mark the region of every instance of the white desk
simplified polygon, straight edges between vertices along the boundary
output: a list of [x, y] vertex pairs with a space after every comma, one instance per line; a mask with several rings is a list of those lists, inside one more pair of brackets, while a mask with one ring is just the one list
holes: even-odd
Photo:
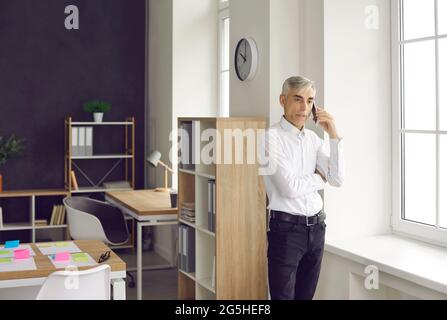
[[[177, 224], [178, 211], [177, 208], [171, 208], [170, 203], [170, 197], [169, 193], [161, 192], [156, 192], [153, 190], [134, 190], [130, 191], [111, 191], [106, 193], [105, 200], [115, 205], [135, 219], [137, 223], [137, 299], [142, 300], [142, 274], [143, 268], [142, 263], [142, 230], [144, 226], [156, 226]], [[173, 264], [166, 265], [148, 266], [143, 269], [147, 270], [174, 268]]]
[[[35, 244], [30, 244], [30, 245], [35, 253], [34, 259], [36, 264], [36, 270], [5, 272], [0, 272], [0, 289], [7, 288], [14, 288], [40, 286], [44, 283], [45, 279], [52, 273], [60, 269], [56, 269], [48, 257], [42, 254]], [[109, 264], [111, 268], [111, 275], [112, 295], [114, 300], [126, 300], [126, 288], [124, 279], [126, 276], [126, 264], [112, 251], [109, 259], [102, 264]], [[105, 252], [110, 250], [105, 244], [97, 240], [79, 240], [74, 242], [82, 252], [88, 253], [96, 261], [98, 261], [99, 257]], [[79, 267], [79, 270], [85, 270], [93, 267]]]

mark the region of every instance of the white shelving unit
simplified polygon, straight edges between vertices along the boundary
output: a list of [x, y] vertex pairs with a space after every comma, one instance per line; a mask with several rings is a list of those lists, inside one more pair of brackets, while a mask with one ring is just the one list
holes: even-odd
[[[192, 158], [196, 160], [194, 166], [179, 166], [178, 182], [179, 224], [193, 228], [195, 237], [195, 271], [190, 273], [179, 268], [178, 277], [178, 298], [189, 300], [237, 299], [242, 300], [267, 299], [266, 222], [266, 206], [262, 178], [258, 176], [258, 164], [221, 164], [216, 162], [217, 156], [223, 156], [223, 144], [220, 150], [216, 150], [215, 145], [209, 149], [211, 141], [202, 141], [201, 136], [210, 129], [218, 133], [216, 136], [224, 137], [224, 130], [229, 129], [245, 130], [250, 129], [263, 129], [266, 125], [265, 120], [252, 118], [179, 118], [178, 128], [191, 128], [192, 137], [188, 141], [193, 142], [189, 153], [196, 151]], [[209, 230], [208, 199], [208, 180], [215, 180], [215, 225], [214, 232]], [[195, 223], [189, 222], [181, 217], [182, 203], [195, 203]], [[201, 162], [197, 157], [206, 148], [217, 153], [210, 155], [213, 160], [211, 164]], [[187, 140], [182, 140], [181, 149], [183, 144]]]
[[[28, 214], [29, 220], [25, 222], [15, 222], [5, 223], [5, 220], [12, 220], [8, 218], [15, 213], [9, 212], [2, 207], [3, 222], [3, 226], [0, 230], [0, 232], [11, 231], [21, 231], [26, 230], [31, 232], [31, 237], [30, 235], [31, 242], [36, 242], [37, 238], [36, 231], [38, 230], [67, 229], [67, 224], [55, 225], [37, 226], [35, 225], [36, 217], [36, 202], [38, 198], [45, 197], [60, 197], [60, 200], [53, 204], [62, 204], [62, 199], [70, 194], [67, 190], [26, 190], [22, 191], [19, 190], [15, 191], [5, 191], [0, 193], [0, 201], [2, 202], [0, 205], [1, 207], [4, 201], [8, 201], [8, 199], [22, 199], [21, 201], [29, 201], [29, 210]], [[48, 212], [48, 223], [51, 216], [51, 212]], [[66, 239], [67, 232], [64, 232], [63, 238]]]
[[[133, 117], [121, 122], [76, 122], [72, 121], [71, 117], [65, 118], [65, 187], [69, 192], [75, 194], [100, 193], [111, 190], [103, 187], [102, 185], [113, 171], [124, 161], [125, 171], [123, 175], [125, 181], [129, 182], [130, 188], [115, 188], [112, 190], [131, 190], [135, 188], [135, 120]], [[122, 154], [104, 154], [82, 155], [73, 155], [71, 150], [72, 142], [72, 127], [101, 127], [108, 126], [124, 128], [125, 142], [124, 149]], [[83, 171], [77, 161], [105, 160], [104, 159], [116, 160], [112, 166], [99, 181], [95, 182]], [[90, 186], [81, 186], [77, 189], [73, 188], [71, 172], [76, 171], [87, 180]]]

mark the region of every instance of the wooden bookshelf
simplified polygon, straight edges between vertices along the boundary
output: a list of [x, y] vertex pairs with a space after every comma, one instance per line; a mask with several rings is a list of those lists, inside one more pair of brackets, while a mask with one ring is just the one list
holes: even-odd
[[[184, 168], [180, 163], [178, 178], [178, 193], [179, 225], [186, 225], [194, 230], [195, 238], [195, 272], [186, 272], [180, 268], [178, 272], [178, 299], [192, 300], [228, 299], [249, 300], [267, 299], [267, 271], [266, 212], [265, 191], [262, 176], [258, 176], [258, 163], [249, 163], [247, 153], [248, 138], [243, 138], [244, 154], [244, 163], [235, 164], [235, 144], [233, 144], [233, 161], [229, 164], [218, 163], [218, 155], [223, 159], [224, 143], [219, 144], [215, 149], [214, 160], [211, 164], [203, 164], [199, 159], [193, 168]], [[196, 148], [202, 149], [210, 142], [202, 142], [196, 137], [208, 129], [215, 129], [223, 140], [225, 130], [254, 130], [256, 147], [257, 129], [266, 129], [266, 119], [252, 118], [178, 118], [179, 131], [185, 122], [194, 122], [192, 141]], [[208, 183], [210, 179], [215, 180], [215, 230], [210, 230], [208, 220]], [[181, 216], [182, 204], [186, 202], [195, 203], [195, 222], [187, 221]], [[181, 242], [179, 233], [179, 258], [181, 255]]]

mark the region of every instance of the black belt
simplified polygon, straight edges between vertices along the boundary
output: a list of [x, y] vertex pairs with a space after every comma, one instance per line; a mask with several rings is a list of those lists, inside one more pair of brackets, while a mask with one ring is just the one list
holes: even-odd
[[271, 211], [271, 219], [275, 219], [296, 224], [302, 224], [308, 226], [310, 226], [318, 224], [324, 221], [326, 217], [324, 211], [321, 211], [317, 214], [312, 216], [296, 215], [280, 211], [272, 210]]

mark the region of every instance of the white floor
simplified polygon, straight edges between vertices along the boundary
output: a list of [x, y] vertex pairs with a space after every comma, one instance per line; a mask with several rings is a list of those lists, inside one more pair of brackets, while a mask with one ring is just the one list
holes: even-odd
[[[143, 271], [143, 300], [177, 300], [177, 268], [172, 269], [154, 270]], [[136, 251], [129, 249], [122, 249], [118, 250], [114, 250], [127, 264], [127, 269], [134, 269], [136, 266]], [[152, 251], [143, 252], [143, 266], [164, 264], [168, 264], [168, 261], [167, 261]], [[128, 300], [136, 300], [137, 293], [136, 288], [130, 288], [127, 285], [126, 290], [126, 295]], [[136, 270], [130, 273], [134, 276], [136, 282]], [[125, 281], [129, 282], [131, 278], [127, 277]]]

